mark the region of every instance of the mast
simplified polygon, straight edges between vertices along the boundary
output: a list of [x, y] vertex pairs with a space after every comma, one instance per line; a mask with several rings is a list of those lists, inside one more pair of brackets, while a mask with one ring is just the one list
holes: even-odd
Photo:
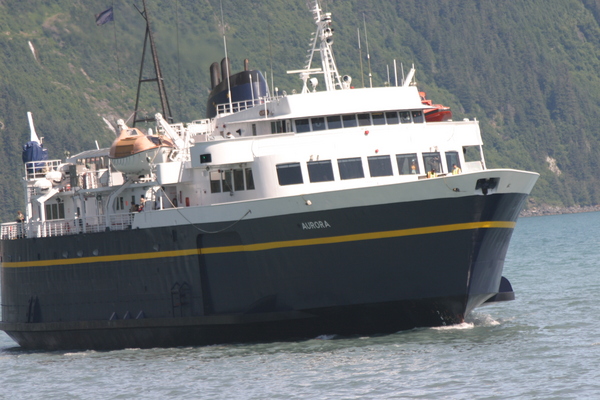
[[[334, 58], [332, 49], [333, 39], [333, 29], [331, 26], [331, 13], [322, 13], [319, 5], [318, 0], [314, 0], [314, 5], [312, 10], [317, 28], [311, 43], [312, 47], [309, 54], [305, 68], [302, 70], [286, 71], [289, 73], [299, 73], [301, 78], [304, 82], [302, 93], [309, 92], [307, 85], [310, 74], [323, 74], [327, 92], [339, 88], [344, 88], [341, 81]], [[320, 52], [322, 69], [310, 68], [316, 51]], [[316, 79], [309, 79], [313, 85], [313, 91], [316, 84]]]
[[[157, 120], [153, 117], [143, 118], [138, 118], [138, 109], [141, 87], [142, 83], [151, 82], [157, 82], [158, 89], [162, 110], [162, 114], [168, 123], [173, 123], [173, 119], [165, 88], [164, 81], [160, 67], [157, 53], [152, 32], [150, 26], [150, 22], [145, 0], [143, 0], [143, 11], [140, 10], [134, 5], [138, 11], [146, 21], [146, 29], [141, 62], [136, 99], [135, 108], [133, 118], [133, 124], [134, 128], [137, 122], [152, 122]], [[148, 40], [150, 43], [151, 53], [154, 66], [155, 76], [154, 78], [144, 79], [142, 78], [147, 44]]]

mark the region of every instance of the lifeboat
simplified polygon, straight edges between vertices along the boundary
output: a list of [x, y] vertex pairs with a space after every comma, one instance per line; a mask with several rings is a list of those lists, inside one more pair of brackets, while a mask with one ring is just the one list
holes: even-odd
[[419, 92], [421, 99], [422, 104], [427, 105], [434, 108], [424, 110], [424, 115], [427, 122], [438, 122], [447, 121], [452, 119], [452, 113], [451, 108], [440, 104], [433, 104], [432, 100], [426, 99], [426, 92]]
[[175, 146], [170, 139], [162, 135], [157, 135], [145, 134], [137, 128], [133, 128], [127, 127], [123, 121], [119, 119], [120, 134], [111, 145], [109, 152], [109, 157], [114, 168], [120, 172], [133, 175], [134, 174], [141, 175], [150, 174], [152, 165], [158, 163], [167, 162], [169, 155]]

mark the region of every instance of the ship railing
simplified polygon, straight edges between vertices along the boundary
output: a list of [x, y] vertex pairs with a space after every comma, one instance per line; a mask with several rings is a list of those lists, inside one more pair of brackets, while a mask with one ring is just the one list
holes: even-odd
[[42, 160], [40, 161], [32, 161], [25, 163], [24, 167], [25, 169], [25, 175], [27, 180], [35, 180], [39, 179], [44, 178], [48, 172], [57, 170], [58, 166], [61, 164], [61, 160]]
[[109, 230], [113, 231], [130, 229], [135, 213], [125, 213], [121, 214], [115, 214], [107, 216], [103, 215], [98, 215], [79, 218], [24, 222], [23, 223], [17, 222], [5, 223], [1, 225], [0, 236], [1, 240], [9, 240], [27, 237], [48, 237], [73, 235], [83, 233], [92, 233], [103, 232]]
[[10, 240], [20, 238], [25, 236], [26, 228], [26, 224], [21, 222], [12, 222], [10, 223], [2, 223], [0, 230], [0, 238], [3, 240]]
[[217, 114], [220, 115], [234, 113], [246, 110], [260, 105], [264, 105], [264, 103], [270, 100], [264, 97], [259, 97], [261, 98], [247, 100], [231, 103], [224, 103], [216, 105]]

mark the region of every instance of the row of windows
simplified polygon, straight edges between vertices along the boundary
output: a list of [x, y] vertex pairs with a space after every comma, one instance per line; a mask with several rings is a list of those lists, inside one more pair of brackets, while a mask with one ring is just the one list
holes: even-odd
[[46, 220], [65, 219], [64, 203], [60, 202], [62, 203], [55, 203], [45, 204], [45, 210]]
[[[409, 123], [420, 123], [424, 122], [424, 118], [423, 111], [394, 111], [338, 115], [298, 119], [294, 120], [295, 127], [297, 133], [301, 133], [313, 131], [319, 131], [327, 129], [336, 129], [376, 125], [393, 125]], [[286, 120], [280, 120], [271, 122], [271, 133], [283, 133], [291, 131], [290, 121]]]
[[210, 172], [210, 181], [211, 193], [229, 192], [249, 190], [254, 190], [255, 188], [252, 169], [248, 168], [243, 169], [237, 169], [213, 171]]
[[[334, 180], [332, 160], [307, 161], [307, 168], [310, 182], [325, 182]], [[340, 179], [344, 180], [361, 178], [365, 177], [362, 160], [359, 156], [354, 158], [337, 159], [337, 163]], [[300, 163], [287, 163], [276, 165], [279, 184], [283, 186], [304, 183]], [[367, 159], [369, 172], [371, 177], [392, 176], [393, 172], [391, 159], [391, 155], [368, 156]], [[421, 174], [421, 170], [416, 153], [395, 155], [398, 169], [400, 175]], [[442, 173], [442, 166], [439, 152], [422, 153], [423, 165], [427, 172], [433, 170], [437, 173]], [[458, 152], [445, 152], [447, 169], [451, 170], [453, 165], [460, 167]]]

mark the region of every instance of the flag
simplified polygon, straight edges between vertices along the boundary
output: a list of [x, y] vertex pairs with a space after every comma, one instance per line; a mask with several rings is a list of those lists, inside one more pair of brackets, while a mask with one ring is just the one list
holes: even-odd
[[96, 25], [99, 26], [105, 24], [109, 22], [114, 21], [113, 12], [113, 8], [111, 7], [106, 10], [100, 13], [95, 15], [96, 21]]

